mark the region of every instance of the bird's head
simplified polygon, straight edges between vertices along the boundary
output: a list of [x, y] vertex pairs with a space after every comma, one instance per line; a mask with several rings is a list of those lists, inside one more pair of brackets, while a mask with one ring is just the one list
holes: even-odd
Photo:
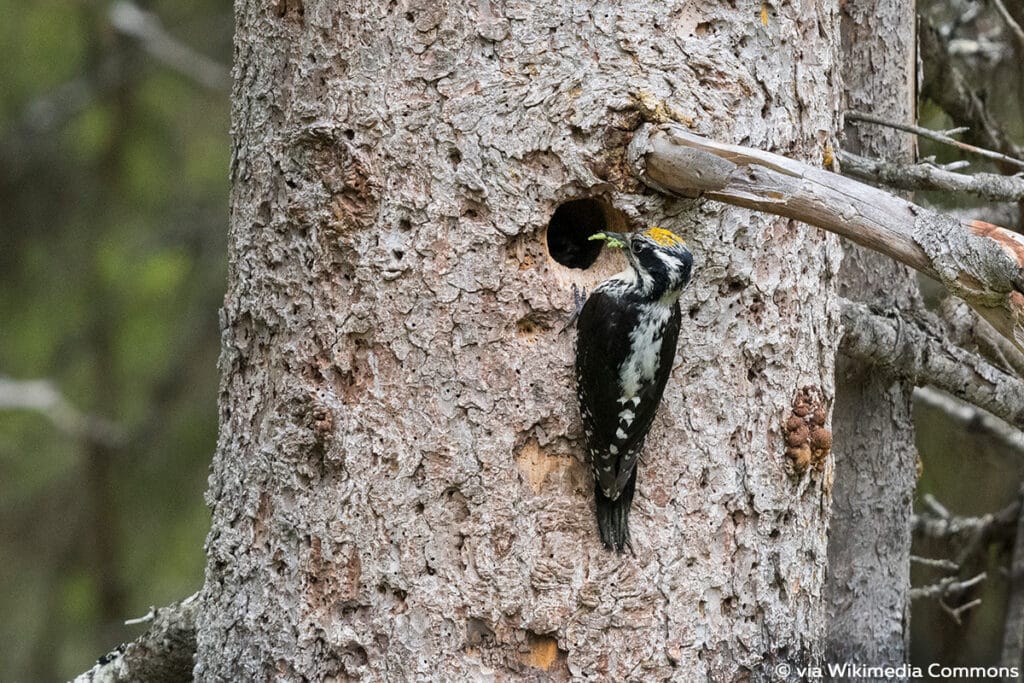
[[667, 295], [674, 300], [690, 280], [693, 258], [684, 241], [669, 230], [657, 227], [652, 227], [645, 231], [637, 233], [600, 232], [590, 236], [589, 240], [603, 240], [608, 246], [625, 249], [630, 267], [620, 277], [631, 284], [631, 278], [635, 278], [635, 285], [645, 298], [656, 300]]

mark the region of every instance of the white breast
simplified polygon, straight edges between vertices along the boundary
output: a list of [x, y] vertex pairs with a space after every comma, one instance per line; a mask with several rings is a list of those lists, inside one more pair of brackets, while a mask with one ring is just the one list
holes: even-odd
[[672, 312], [671, 307], [655, 303], [644, 306], [641, 312], [637, 326], [630, 334], [630, 351], [620, 368], [620, 382], [623, 398], [631, 398], [639, 392], [641, 386], [650, 383], [654, 378], [658, 369], [664, 333]]

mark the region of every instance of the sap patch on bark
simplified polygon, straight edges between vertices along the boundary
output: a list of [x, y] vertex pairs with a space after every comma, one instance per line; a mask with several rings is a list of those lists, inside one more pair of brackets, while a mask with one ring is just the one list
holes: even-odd
[[787, 461], [786, 465], [787, 473], [795, 477], [800, 477], [813, 467], [814, 471], [820, 473], [823, 469], [832, 445], [832, 433], [826, 426], [828, 419], [828, 409], [823, 393], [818, 386], [808, 385], [798, 391], [792, 405], [792, 411], [784, 423]]

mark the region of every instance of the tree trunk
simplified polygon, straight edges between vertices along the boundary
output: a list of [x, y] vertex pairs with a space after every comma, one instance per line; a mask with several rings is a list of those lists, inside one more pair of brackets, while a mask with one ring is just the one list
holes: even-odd
[[[834, 510], [829, 534], [827, 595], [829, 606], [828, 661], [898, 666], [908, 657], [910, 564], [910, 520], [917, 468], [911, 409], [912, 386], [842, 356], [837, 361], [836, 377]], [[866, 0], [845, 3], [842, 21], [845, 100], [848, 108], [869, 112], [896, 122], [915, 121], [915, 4], [906, 0]], [[848, 298], [884, 307], [911, 308], [918, 291], [912, 271], [878, 254], [844, 242], [845, 255], [840, 275], [840, 291]], [[914, 158], [911, 136], [883, 128], [847, 126], [843, 149], [903, 162]]]
[[[831, 475], [826, 439], [838, 328], [832, 288], [840, 254], [835, 238], [758, 214], [653, 195], [626, 174], [623, 153], [643, 102], [717, 137], [820, 161], [825, 134], [837, 126], [839, 31], [834, 5], [820, 0], [782, 7], [645, 1], [538, 5], [511, 2], [460, 4], [278, 0], [277, 5], [238, 0], [229, 284], [223, 315], [221, 430], [208, 493], [213, 518], [197, 639], [198, 679], [337, 678], [470, 680], [522, 676], [703, 680], [765, 679], [777, 665], [803, 666], [821, 659], [825, 633], [824, 586]], [[686, 237], [697, 260], [694, 282], [681, 300], [684, 319], [676, 365], [641, 463], [631, 525], [636, 556], [612, 554], [600, 546], [572, 379], [573, 331], [560, 332], [573, 307], [573, 285], [590, 288], [624, 264], [611, 252], [588, 265], [587, 235], [605, 225], [622, 229], [658, 224]]]

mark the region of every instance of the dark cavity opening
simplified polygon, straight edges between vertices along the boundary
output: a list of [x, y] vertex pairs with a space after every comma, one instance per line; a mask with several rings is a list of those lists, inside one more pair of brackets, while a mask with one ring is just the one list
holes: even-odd
[[607, 229], [607, 221], [601, 200], [586, 198], [565, 202], [557, 207], [549, 222], [547, 230], [547, 247], [552, 258], [557, 262], [570, 268], [587, 269], [595, 262], [603, 246], [603, 242], [587, 239], [593, 234]]

